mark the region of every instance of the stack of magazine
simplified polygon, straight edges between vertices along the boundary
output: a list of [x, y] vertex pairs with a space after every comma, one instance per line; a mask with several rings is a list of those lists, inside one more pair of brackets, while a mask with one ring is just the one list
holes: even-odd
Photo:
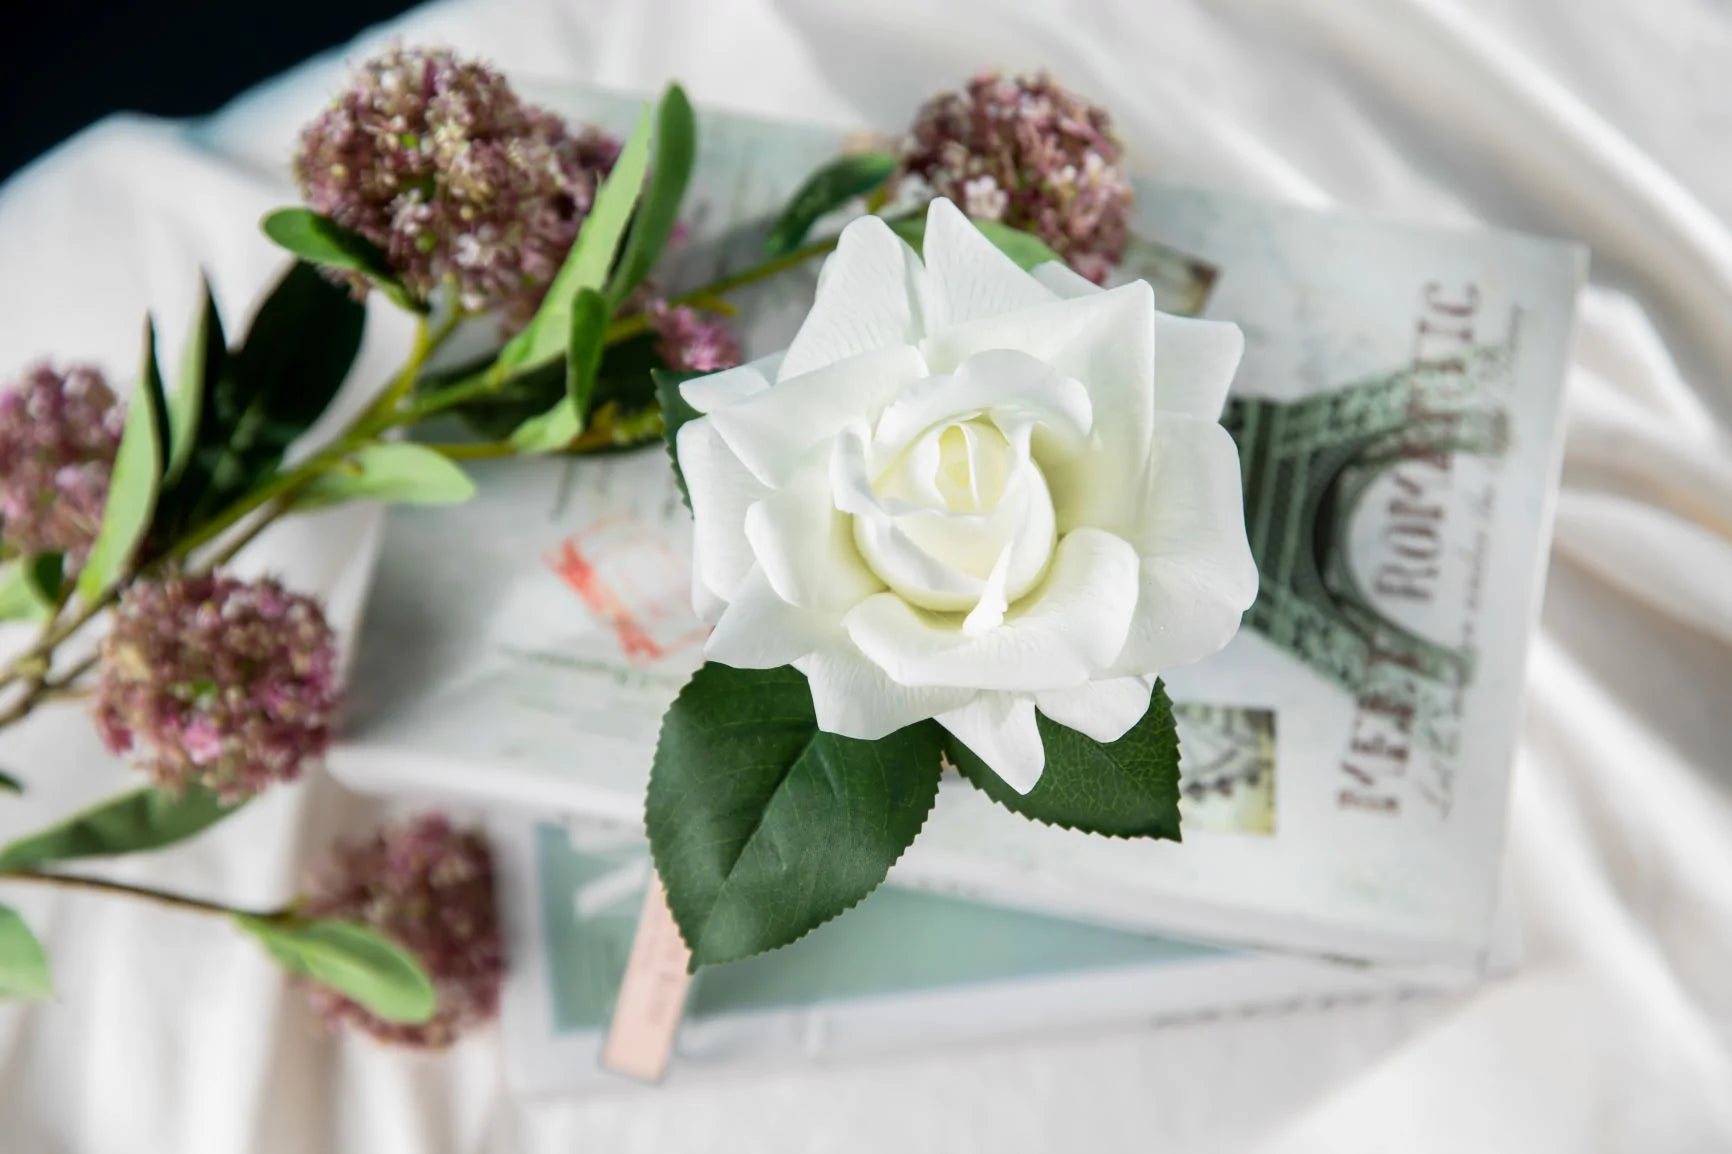
[[[1580, 247], [1507, 233], [1437, 229], [1142, 183], [1123, 278], [1149, 279], [1164, 310], [1236, 321], [1247, 348], [1224, 419], [1242, 449], [1247, 524], [1262, 587], [1238, 637], [1216, 657], [1166, 675], [1181, 733], [1184, 844], [1090, 837], [1017, 820], [961, 780], [946, 780], [922, 837], [858, 911], [780, 952], [703, 972], [691, 995], [671, 1077], [996, 1036], [1462, 987], [1514, 962], [1511, 919], [1499, 903], [1503, 829], [1527, 644], [1537, 616], [1561, 446], [1559, 411], [1574, 297], [1587, 263]], [[477, 463], [478, 499], [457, 508], [389, 511], [353, 667], [350, 715], [330, 768], [354, 788], [470, 801], [493, 812], [513, 948], [504, 1027], [512, 1082], [526, 1094], [618, 1085], [596, 1065], [650, 871], [642, 829], [643, 795], [661, 713], [702, 658], [703, 628], [690, 609], [690, 524], [663, 451], [654, 447], [614, 456]], [[664, 275], [671, 289], [756, 262], [766, 222], [807, 173], [846, 144], [830, 131], [711, 114], [703, 117], [689, 241]], [[769, 280], [738, 300], [748, 356], [785, 346], [810, 302], [811, 273]], [[536, 95], [570, 117], [627, 126], [636, 103], [569, 89]]]

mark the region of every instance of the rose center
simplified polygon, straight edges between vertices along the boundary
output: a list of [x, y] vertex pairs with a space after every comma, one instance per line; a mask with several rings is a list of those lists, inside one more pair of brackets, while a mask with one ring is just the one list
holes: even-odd
[[873, 515], [855, 517], [855, 539], [866, 562], [890, 588], [911, 603], [931, 610], [973, 613], [984, 606], [981, 620], [999, 620], [1005, 607], [1038, 584], [1050, 560], [1055, 536], [1052, 503], [1042, 471], [1029, 453], [1029, 429], [1006, 431], [988, 414], [964, 413], [932, 425], [914, 438], [869, 482], [875, 500]]

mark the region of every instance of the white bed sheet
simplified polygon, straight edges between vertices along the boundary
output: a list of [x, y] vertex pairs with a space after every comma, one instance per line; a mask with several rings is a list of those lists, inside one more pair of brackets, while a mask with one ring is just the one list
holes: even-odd
[[[423, 9], [361, 43], [434, 37], [499, 61], [526, 87], [582, 80], [641, 90], [679, 76], [698, 99], [752, 111], [894, 130], [923, 96], [983, 65], [1042, 66], [1113, 107], [1139, 164], [1181, 180], [1435, 220], [1481, 220], [1583, 238], [1595, 249], [1571, 379], [1570, 440], [1544, 631], [1530, 666], [1528, 717], [1515, 786], [1510, 855], [1530, 951], [1521, 975], [1475, 996], [1048, 1039], [627, 1097], [519, 1106], [501, 1094], [496, 1036], [487, 1033], [436, 1059], [321, 1035], [251, 947], [221, 925], [108, 900], [0, 888], [44, 933], [61, 995], [53, 1005], [0, 1011], [0, 1151], [126, 1152], [836, 1151], [1259, 1150], [1267, 1152], [1689, 1150], [1732, 1149], [1732, 448], [1721, 430], [1732, 405], [1732, 11], [1716, 0], [465, 0]], [[333, 89], [340, 61], [330, 58], [275, 81], [198, 128], [117, 117], [79, 137], [0, 190], [0, 367], [48, 353], [94, 358], [125, 380], [146, 305], [169, 335], [183, 332], [201, 262], [232, 317], [269, 278], [276, 257], [251, 222], [288, 196], [284, 164], [294, 130]], [[123, 875], [266, 906], [287, 896], [317, 846], [373, 813], [323, 780], [272, 796], [191, 847], [120, 866]], [[126, 783], [77, 716], [58, 715], [7, 736], [0, 759], [34, 784], [23, 803], [0, 798], [0, 836], [37, 823]], [[277, 531], [248, 560], [352, 600], [345, 567], [366, 519], [341, 511]], [[405, 347], [405, 326], [377, 311], [360, 376], [378, 380]]]

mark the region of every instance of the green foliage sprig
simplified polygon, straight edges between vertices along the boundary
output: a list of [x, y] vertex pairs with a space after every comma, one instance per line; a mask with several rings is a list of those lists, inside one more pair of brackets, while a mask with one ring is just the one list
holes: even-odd
[[[697, 118], [677, 84], [638, 117], [533, 317], [494, 351], [459, 366], [439, 363], [450, 339], [473, 319], [450, 283], [443, 297], [412, 289], [383, 246], [306, 205], [281, 208], [263, 218], [263, 234], [295, 259], [233, 342], [206, 284], [173, 382], [159, 368], [154, 323], [147, 318], [138, 380], [115, 459], [99, 533], [76, 568], [59, 552], [0, 556], [0, 618], [34, 622], [36, 638], [0, 670], [0, 728], [52, 701], [88, 692], [98, 656], [67, 662], [61, 654], [140, 580], [213, 573], [280, 517], [354, 500], [431, 505], [464, 502], [475, 490], [461, 462], [481, 458], [612, 449], [665, 439], [670, 452], [680, 425], [696, 416], [677, 391], [687, 377], [660, 352], [643, 288], [676, 230], [697, 153]], [[790, 942], [857, 902], [878, 885], [927, 819], [946, 760], [994, 799], [1035, 820], [1118, 836], [1177, 837], [1176, 741], [1166, 696], [1157, 689], [1143, 722], [1123, 741], [1102, 746], [1069, 731], [1046, 734], [1047, 768], [1038, 789], [1019, 796], [931, 720], [870, 743], [819, 731], [805, 678], [790, 668], [754, 673], [711, 664], [698, 673], [666, 716], [645, 808], [655, 859], [695, 966], [740, 958]], [[0, 880], [126, 897], [229, 920], [295, 978], [334, 989], [389, 1023], [425, 1023], [438, 1011], [436, 989], [420, 960], [400, 943], [361, 923], [303, 916], [294, 904], [262, 912], [66, 871], [67, 864], [163, 849], [210, 830], [245, 803], [198, 786], [135, 789], [0, 847]], [[896, 156], [872, 151], [843, 156], [814, 172], [769, 227], [761, 263], [667, 299], [665, 305], [726, 312], [728, 294], [826, 255], [837, 236], [811, 237], [817, 224], [855, 203], [882, 212], [899, 176]], [[373, 290], [414, 318], [415, 338], [404, 362], [348, 423], [320, 445], [302, 445], [349, 378], [367, 318], [355, 290]], [[18, 912], [0, 904], [0, 998], [44, 998], [53, 989], [45, 951]], [[1034, 235], [988, 220], [981, 230], [1024, 268], [1055, 258]], [[455, 414], [482, 438], [445, 444], [403, 439], [423, 423]], [[910, 211], [885, 218], [916, 249], [925, 217]], [[0, 772], [0, 792], [26, 788], [21, 777]]]

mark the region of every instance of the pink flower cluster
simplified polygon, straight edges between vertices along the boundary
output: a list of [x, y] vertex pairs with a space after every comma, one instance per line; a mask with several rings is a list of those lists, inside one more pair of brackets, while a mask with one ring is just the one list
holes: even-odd
[[472, 313], [500, 309], [506, 329], [520, 328], [533, 315], [592, 206], [597, 187], [618, 158], [619, 142], [593, 126], [572, 134], [557, 116], [521, 101], [498, 72], [445, 50], [393, 48], [360, 66], [350, 86], [303, 131], [293, 170], [308, 205], [381, 247], [392, 268], [415, 296], [424, 300], [448, 284], [459, 305]]
[[1079, 273], [1100, 284], [1121, 257], [1127, 240], [1132, 190], [1118, 166], [1122, 154], [1106, 111], [1065, 90], [1044, 73], [1031, 78], [1007, 78], [991, 71], [973, 77], [964, 91], [941, 93], [924, 103], [902, 147], [901, 172], [919, 176], [938, 195], [954, 200], [970, 217], [997, 221], [1033, 232]]
[[276, 782], [294, 779], [307, 759], [321, 756], [328, 748], [339, 697], [336, 640], [317, 602], [267, 579], [245, 582], [219, 574], [136, 581], [127, 587], [114, 611], [112, 629], [103, 642], [94, 718], [106, 746], [144, 768], [163, 787], [206, 786], [229, 800], [249, 796]]
[[78, 364], [62, 372], [39, 363], [0, 396], [0, 533], [22, 553], [65, 552], [75, 567], [94, 540], [101, 523], [111, 472], [122, 433], [124, 411], [99, 370]]
[[657, 353], [669, 368], [681, 372], [709, 373], [736, 366], [743, 362], [740, 347], [729, 327], [720, 318], [708, 318], [689, 307], [671, 307], [656, 301], [647, 310], [658, 335]]
[[383, 829], [366, 841], [339, 846], [318, 874], [299, 911], [305, 916], [360, 921], [382, 932], [416, 955], [433, 981], [439, 1003], [434, 1018], [418, 1026], [386, 1022], [334, 990], [310, 984], [304, 988], [315, 1010], [332, 1025], [346, 1021], [387, 1042], [423, 1048], [444, 1048], [466, 1030], [496, 1016], [504, 967], [504, 947], [495, 905], [493, 866], [489, 845], [481, 833], [456, 829], [443, 815], [433, 814]]

